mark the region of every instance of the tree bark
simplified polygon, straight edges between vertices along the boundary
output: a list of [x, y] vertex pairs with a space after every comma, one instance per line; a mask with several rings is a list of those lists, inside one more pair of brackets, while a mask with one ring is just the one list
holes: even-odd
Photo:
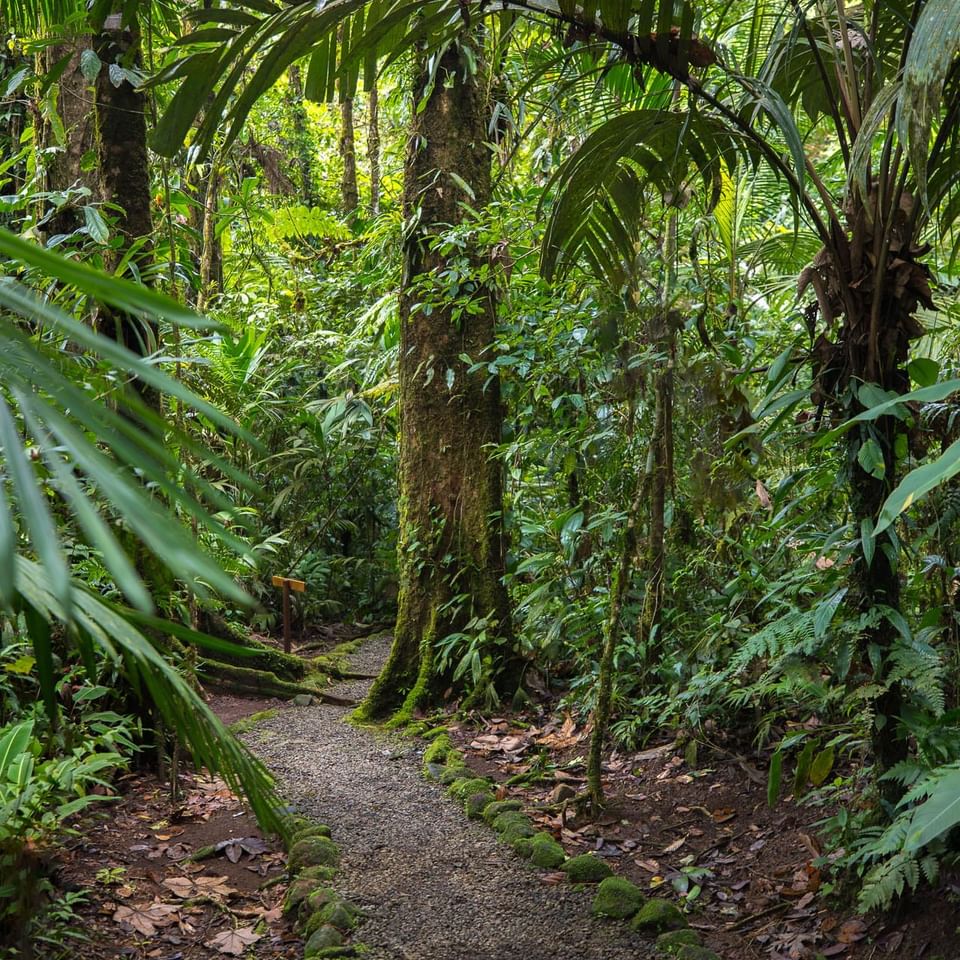
[[[491, 155], [485, 139], [490, 106], [481, 82], [468, 71], [471, 58], [463, 53], [464, 36], [444, 52], [431, 89], [426, 65], [422, 63], [415, 92], [418, 105], [412, 117], [405, 172], [404, 218], [416, 226], [407, 232], [404, 251], [404, 276], [400, 299], [401, 337], [399, 367], [400, 441], [399, 482], [399, 606], [392, 652], [360, 712], [360, 717], [383, 717], [395, 711], [398, 724], [415, 710], [437, 701], [451, 678], [439, 676], [437, 646], [447, 636], [465, 630], [472, 617], [487, 618], [491, 643], [482, 650], [484, 675], [489, 676], [501, 665], [501, 689], [515, 689], [518, 682], [509, 605], [503, 581], [505, 548], [501, 466], [490, 454], [502, 434], [499, 381], [484, 370], [473, 374], [460, 356], [482, 357], [495, 339], [495, 310], [492, 290], [474, 279], [485, 258], [468, 240], [467, 252], [443, 253], [434, 241], [438, 231], [462, 226], [468, 215], [465, 204], [481, 210], [491, 196]], [[437, 278], [449, 265], [468, 273], [454, 290], [438, 288]]]
[[340, 153], [343, 165], [343, 169], [341, 181], [341, 202], [344, 213], [348, 215], [355, 213], [359, 205], [359, 193], [357, 179], [356, 145], [355, 138], [353, 103], [353, 97], [343, 96], [341, 100], [341, 122]]
[[92, 155], [95, 149], [95, 120], [89, 81], [84, 77], [81, 68], [81, 55], [92, 46], [90, 37], [79, 37], [69, 43], [62, 43], [46, 48], [41, 57], [42, 68], [47, 74], [66, 58], [70, 58], [58, 81], [55, 107], [64, 132], [58, 137], [52, 118], [44, 117], [39, 127], [40, 146], [45, 150], [44, 185], [47, 192], [62, 193], [74, 188], [85, 188], [90, 192], [86, 198], [79, 196], [63, 205], [54, 212], [47, 223], [47, 236], [70, 234], [84, 225], [83, 205], [98, 198], [99, 186], [94, 164], [85, 167], [84, 158]]
[[[140, 35], [137, 25], [120, 26], [119, 15], [111, 16], [94, 39], [93, 47], [103, 65], [95, 84], [95, 113], [100, 195], [103, 202], [112, 205], [121, 241], [107, 265], [112, 270], [136, 246], [131, 262], [141, 276], [152, 264], [151, 240], [153, 229], [144, 95], [125, 78], [112, 76], [110, 65], [139, 65]], [[158, 348], [157, 324], [101, 308], [99, 325], [104, 333], [113, 337], [139, 356], [147, 356]]]
[[198, 312], [204, 312], [222, 285], [222, 248], [216, 230], [216, 222], [222, 174], [218, 156], [211, 158], [211, 165], [204, 195], [204, 203], [201, 235], [202, 243], [200, 262], [200, 287], [197, 302]]
[[367, 150], [370, 178], [370, 188], [369, 211], [371, 216], [378, 216], [381, 208], [381, 142], [379, 124], [379, 95], [377, 82], [374, 78], [369, 93], [369, 101], [368, 106], [369, 112], [367, 142]]

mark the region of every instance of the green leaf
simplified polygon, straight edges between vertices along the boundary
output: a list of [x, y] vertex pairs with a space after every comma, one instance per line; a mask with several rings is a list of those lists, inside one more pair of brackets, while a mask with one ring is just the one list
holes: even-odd
[[939, 378], [940, 366], [938, 362], [930, 358], [918, 357], [910, 361], [907, 368], [911, 378], [920, 388], [934, 386]]
[[960, 822], [960, 769], [953, 769], [944, 775], [937, 777], [929, 796], [914, 812], [903, 848], [908, 852], [915, 852], [940, 837]]
[[90, 48], [86, 48], [81, 52], [80, 61], [80, 67], [83, 77], [90, 83], [96, 80], [103, 66], [102, 62], [96, 52]]
[[816, 755], [810, 766], [809, 775], [810, 782], [816, 787], [820, 787], [829, 775], [833, 767], [835, 758], [835, 749], [833, 745], [830, 745]]
[[807, 741], [797, 760], [794, 776], [793, 791], [794, 797], [799, 799], [806, 790], [807, 783], [809, 778], [811, 763], [818, 744], [816, 738]]
[[857, 460], [863, 470], [870, 475], [878, 479], [882, 479], [886, 471], [883, 453], [878, 442], [871, 436], [861, 446], [857, 454]]
[[33, 735], [34, 721], [29, 720], [13, 726], [0, 741], [0, 780], [6, 779], [7, 773], [14, 759], [26, 751]]
[[772, 755], [768, 775], [767, 802], [771, 808], [776, 806], [779, 796], [781, 783], [782, 769], [782, 753], [778, 750]]
[[960, 472], [960, 439], [951, 444], [939, 458], [908, 473], [887, 498], [882, 508], [875, 532], [879, 534], [892, 524], [898, 516], [933, 489], [946, 482]]
[[85, 223], [88, 232], [91, 238], [96, 242], [102, 244], [106, 244], [109, 240], [109, 230], [98, 209], [91, 204], [86, 204], [83, 208]]

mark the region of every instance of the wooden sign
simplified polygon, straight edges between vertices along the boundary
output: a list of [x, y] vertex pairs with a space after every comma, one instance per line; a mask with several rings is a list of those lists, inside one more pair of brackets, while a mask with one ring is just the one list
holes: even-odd
[[295, 592], [303, 593], [306, 589], [306, 585], [305, 581], [277, 576], [272, 576], [272, 585], [279, 587], [288, 587]]
[[283, 591], [283, 622], [284, 652], [288, 654], [291, 652], [291, 591], [304, 593], [307, 585], [304, 581], [274, 575], [271, 583], [276, 587], [281, 587]]

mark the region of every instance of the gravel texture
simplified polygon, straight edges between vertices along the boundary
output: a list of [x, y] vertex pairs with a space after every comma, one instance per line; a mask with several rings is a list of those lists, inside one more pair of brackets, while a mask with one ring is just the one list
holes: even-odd
[[[356, 728], [346, 723], [347, 708], [321, 705], [289, 709], [259, 724], [246, 739], [278, 777], [288, 798], [304, 813], [330, 825], [342, 856], [342, 872], [336, 884], [341, 893], [362, 907], [368, 918], [355, 936], [370, 947], [370, 957], [381, 960], [646, 960], [654, 955], [651, 942], [631, 932], [626, 924], [595, 919], [589, 914], [594, 888], [577, 891], [566, 885], [546, 885], [541, 873], [515, 856], [489, 828], [469, 821], [439, 787], [424, 780], [420, 774], [420, 748], [406, 741]], [[373, 674], [386, 655], [389, 640], [373, 639], [351, 658], [352, 670]], [[349, 681], [330, 690], [339, 696], [360, 697], [369, 681]]]

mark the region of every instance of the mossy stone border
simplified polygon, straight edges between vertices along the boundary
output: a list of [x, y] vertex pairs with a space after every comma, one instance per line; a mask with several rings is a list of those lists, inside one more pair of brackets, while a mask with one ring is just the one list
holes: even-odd
[[304, 960], [318, 960], [322, 958], [362, 956], [367, 950], [361, 942], [345, 943], [346, 939], [363, 918], [361, 909], [330, 886], [339, 871], [340, 854], [329, 827], [304, 817], [290, 816], [284, 823], [283, 837], [288, 856], [288, 870], [291, 880], [283, 905], [283, 914], [294, 917], [294, 926], [305, 941]]
[[567, 859], [561, 845], [547, 832], [537, 831], [532, 822], [522, 811], [522, 803], [515, 799], [495, 799], [498, 785], [493, 779], [473, 776], [463, 756], [455, 747], [445, 726], [428, 727], [424, 721], [415, 721], [404, 728], [407, 735], [429, 740], [423, 755], [422, 773], [425, 778], [446, 786], [448, 796], [462, 807], [469, 819], [482, 819], [521, 857], [544, 869], [562, 869], [572, 884], [599, 883], [593, 914], [629, 923], [633, 929], [645, 935], [660, 934], [656, 941], [657, 954], [667, 960], [722, 960], [717, 954], [702, 945], [699, 934], [690, 929], [683, 913], [673, 902], [658, 898], [648, 898], [641, 889], [628, 880], [615, 875], [607, 862], [589, 853]]

